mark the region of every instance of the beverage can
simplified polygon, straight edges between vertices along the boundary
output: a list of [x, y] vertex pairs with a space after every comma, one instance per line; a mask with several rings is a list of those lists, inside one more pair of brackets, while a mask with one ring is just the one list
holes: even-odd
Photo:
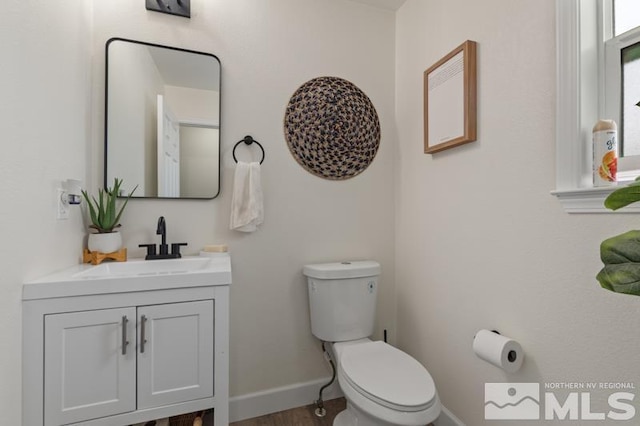
[[617, 180], [617, 163], [618, 158], [617, 135], [617, 126], [614, 120], [599, 120], [593, 128], [593, 183], [594, 187], [609, 186], [614, 185]]

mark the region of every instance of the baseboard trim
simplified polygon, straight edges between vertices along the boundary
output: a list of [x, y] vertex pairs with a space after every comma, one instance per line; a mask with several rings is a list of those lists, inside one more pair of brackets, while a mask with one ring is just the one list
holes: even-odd
[[466, 426], [458, 418], [449, 411], [446, 407], [442, 406], [442, 410], [440, 416], [434, 422], [434, 426]]
[[[275, 388], [253, 393], [238, 396], [230, 398], [229, 403], [229, 418], [230, 422], [240, 421], [311, 404], [318, 399], [318, 393], [321, 387], [330, 381], [330, 377], [322, 379]], [[330, 400], [344, 396], [343, 395], [336, 380], [331, 386], [324, 390], [323, 395], [323, 400]]]
[[[274, 413], [311, 404], [317, 400], [319, 391], [322, 386], [329, 382], [330, 378], [327, 378], [275, 388], [229, 398], [229, 422], [235, 422]], [[442, 412], [438, 419], [434, 421], [434, 426], [466, 426], [457, 417], [442, 405]], [[336, 382], [323, 391], [323, 400], [330, 400], [344, 396]]]

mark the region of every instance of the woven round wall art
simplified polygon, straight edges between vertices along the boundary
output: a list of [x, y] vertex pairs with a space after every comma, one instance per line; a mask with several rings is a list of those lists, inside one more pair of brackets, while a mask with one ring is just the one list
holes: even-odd
[[319, 77], [308, 81], [298, 88], [291, 98], [287, 107], [284, 120], [284, 133], [290, 151], [298, 163], [309, 172], [322, 178], [334, 180], [345, 180], [358, 175], [368, 167], [376, 155], [380, 141], [380, 126], [377, 112], [367, 95], [349, 81], [335, 77]]

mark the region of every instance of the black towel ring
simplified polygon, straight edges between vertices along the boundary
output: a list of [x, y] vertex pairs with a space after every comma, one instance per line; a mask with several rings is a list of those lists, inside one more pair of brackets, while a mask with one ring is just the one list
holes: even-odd
[[264, 149], [260, 143], [252, 138], [252, 136], [248, 135], [234, 145], [232, 153], [234, 161], [238, 164], [238, 161], [235, 154], [235, 151], [237, 147], [240, 143], [245, 143], [246, 145], [250, 145], [254, 143], [258, 145], [262, 152], [262, 158], [260, 162], [260, 164], [262, 164], [265, 158], [265, 153]]

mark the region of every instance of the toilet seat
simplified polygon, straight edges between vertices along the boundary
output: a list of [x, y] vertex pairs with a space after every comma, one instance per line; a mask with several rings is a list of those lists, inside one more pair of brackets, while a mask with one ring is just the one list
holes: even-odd
[[416, 360], [407, 354], [381, 341], [367, 341], [362, 343], [347, 345], [341, 348], [340, 367], [343, 373], [343, 378], [358, 392], [367, 398], [379, 404], [391, 409], [402, 412], [416, 412], [425, 410], [432, 406], [436, 400], [436, 394], [435, 385], [428, 371]]

